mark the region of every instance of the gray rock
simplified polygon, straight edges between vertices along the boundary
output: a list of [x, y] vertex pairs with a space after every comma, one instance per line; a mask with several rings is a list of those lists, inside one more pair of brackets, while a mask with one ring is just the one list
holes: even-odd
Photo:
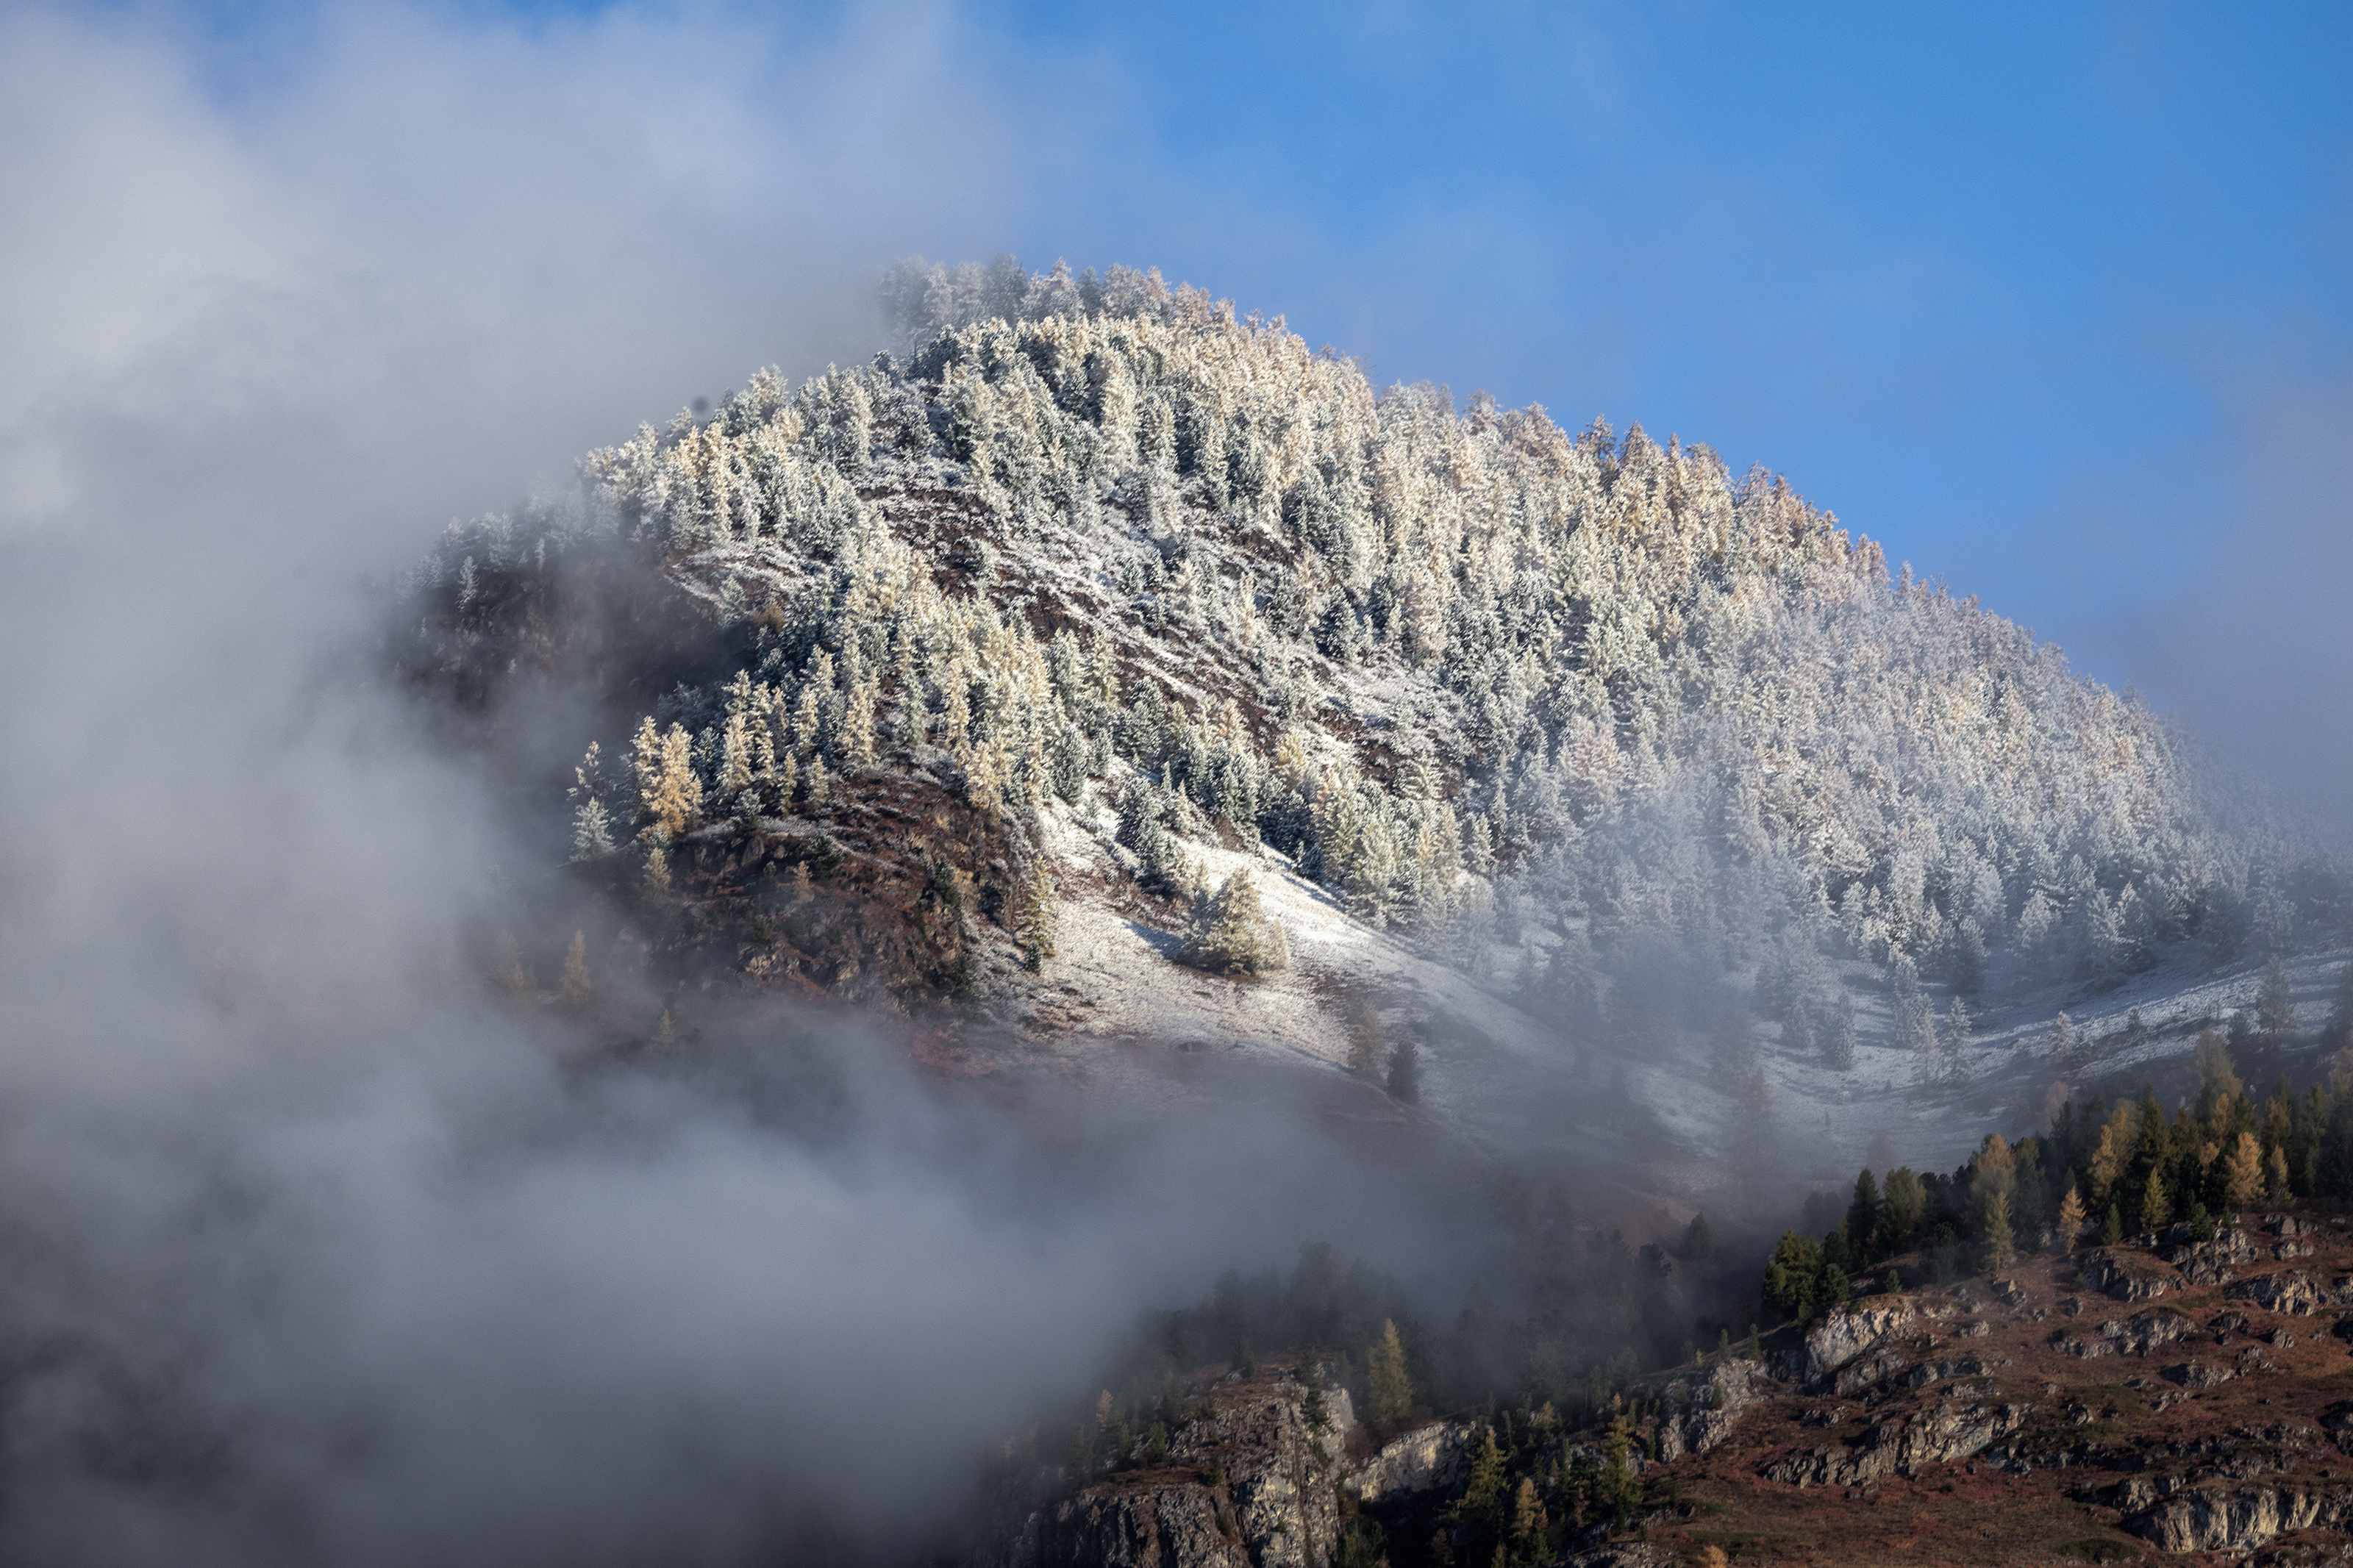
[[1454, 1421], [1430, 1424], [1395, 1437], [1347, 1473], [1346, 1483], [1361, 1501], [1370, 1503], [1451, 1486], [1462, 1471], [1465, 1449], [1475, 1428], [1471, 1422]]
[[1659, 1458], [1664, 1462], [1712, 1451], [1729, 1438], [1742, 1415], [1778, 1388], [1760, 1364], [1726, 1357], [1715, 1363], [1701, 1376], [1672, 1381], [1662, 1392], [1663, 1410], [1658, 1431]]
[[1925, 1327], [1913, 1305], [1899, 1297], [1892, 1300], [1873, 1300], [1832, 1310], [1810, 1330], [1800, 1349], [1789, 1354], [1777, 1370], [1790, 1380], [1811, 1385], [1822, 1385], [1840, 1369], [1883, 1345], [1923, 1332]]
[[2182, 1339], [2196, 1327], [2188, 1316], [2172, 1308], [2158, 1308], [2102, 1323], [2094, 1332], [2075, 1335], [2060, 1341], [2061, 1347], [2072, 1354], [2086, 1358], [2115, 1354], [2146, 1355], [2152, 1349]]
[[1926, 1466], [1971, 1457], [2022, 1426], [2034, 1411], [2031, 1405], [1952, 1405], [1879, 1424], [1851, 1448], [1824, 1448], [1788, 1457], [1764, 1467], [1760, 1473], [1767, 1479], [1795, 1485], [1864, 1486], [1894, 1474], [1911, 1477]]
[[[1218, 1385], [1214, 1415], [1186, 1421], [1171, 1436], [1168, 1466], [1156, 1470], [1128, 1469], [1062, 1497], [1003, 1516], [969, 1559], [973, 1568], [1301, 1568], [1330, 1561], [1335, 1550], [1339, 1521], [1335, 1483], [1343, 1480], [1341, 1454], [1353, 1415], [1345, 1390], [1330, 1386], [1325, 1393], [1326, 1426], [1319, 1432], [1306, 1421], [1304, 1384], [1293, 1376]], [[1213, 1466], [1224, 1468], [1226, 1486], [1213, 1489], [1207, 1480]], [[1141, 1438], [1130, 1460], [1143, 1457]]]
[[2324, 1292], [2310, 1277], [2297, 1271], [2284, 1271], [2237, 1282], [2226, 1288], [2223, 1293], [2226, 1300], [2245, 1301], [2274, 1314], [2287, 1316], [2310, 1316], [2324, 1303]]
[[2345, 1515], [2346, 1500], [2344, 1492], [2261, 1488], [2221, 1491], [2193, 1489], [2177, 1493], [2125, 1526], [2168, 1553], [2246, 1551], [2260, 1546], [2280, 1535], [2339, 1521]]
[[2085, 1254], [2079, 1264], [2080, 1283], [2118, 1300], [2134, 1301], [2152, 1300], [2179, 1287], [2180, 1278], [2156, 1259], [2121, 1248], [2100, 1248]]
[[1577, 1553], [1564, 1560], [1564, 1568], [1655, 1568], [1664, 1562], [1649, 1543], [1634, 1542], [1602, 1546]]
[[2162, 1375], [2168, 1380], [2189, 1389], [2204, 1389], [2217, 1386], [2232, 1379], [2236, 1373], [2232, 1368], [2192, 1359], [2183, 1363], [2164, 1369]]

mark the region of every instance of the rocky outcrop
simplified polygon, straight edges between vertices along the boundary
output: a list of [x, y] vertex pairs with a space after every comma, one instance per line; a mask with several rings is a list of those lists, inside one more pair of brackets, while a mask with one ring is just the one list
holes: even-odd
[[1124, 1469], [1058, 1499], [1003, 1510], [996, 1527], [971, 1556], [972, 1568], [1298, 1568], [1332, 1560], [1339, 1529], [1337, 1485], [1343, 1479], [1342, 1449], [1354, 1415], [1345, 1389], [1326, 1390], [1324, 1425], [1319, 1429], [1307, 1419], [1307, 1386], [1289, 1373], [1216, 1386], [1208, 1414], [1198, 1414], [1171, 1431], [1166, 1462], [1146, 1467], [1140, 1439]]
[[1704, 1455], [1728, 1439], [1741, 1415], [1778, 1388], [1773, 1379], [1757, 1363], [1725, 1357], [1699, 1376], [1672, 1379], [1662, 1391], [1662, 1412], [1657, 1436], [1659, 1459], [1670, 1463], [1687, 1455]]
[[2200, 1390], [2218, 1386], [2232, 1378], [2236, 1373], [2233, 1368], [2193, 1358], [2183, 1363], [2165, 1368], [2161, 1374], [2168, 1380], [2189, 1389]]
[[1959, 1377], [1982, 1375], [1996, 1368], [2008, 1365], [2009, 1360], [2003, 1357], [1966, 1356], [1925, 1361], [1914, 1365], [1894, 1381], [1905, 1387], [1918, 1389], [1937, 1382]]
[[1775, 1369], [1783, 1378], [1812, 1387], [1825, 1387], [1838, 1371], [1882, 1346], [1925, 1332], [1926, 1326], [1914, 1306], [1900, 1298], [1870, 1301], [1832, 1310], [1809, 1331], [1800, 1347], [1781, 1358]]
[[1207, 1489], [1194, 1484], [1092, 1488], [1050, 1510], [1028, 1516], [1003, 1552], [975, 1559], [987, 1565], [1083, 1564], [1102, 1568], [1252, 1568], [1249, 1548], [1234, 1532], [1232, 1513]]
[[2234, 1279], [2237, 1269], [2256, 1262], [2261, 1255], [2254, 1242], [2245, 1232], [2235, 1227], [2225, 1228], [2205, 1242], [2192, 1239], [2188, 1226], [2176, 1226], [2168, 1238], [2173, 1243], [2157, 1255], [2179, 1271], [2184, 1280], [2192, 1287], [2211, 1287]]
[[1451, 1486], [1461, 1475], [1467, 1446], [1476, 1427], [1466, 1421], [1437, 1422], [1398, 1436], [1347, 1472], [1346, 1484], [1360, 1502], [1375, 1503]]
[[2247, 1302], [2276, 1315], [2294, 1316], [2311, 1316], [2329, 1297], [2310, 1277], [2299, 1272], [2286, 1271], [2237, 1282], [2224, 1289], [2224, 1299]]
[[2035, 1408], [2029, 1404], [1950, 1404], [1876, 1425], [1852, 1448], [1827, 1447], [1788, 1457], [1762, 1468], [1767, 1479], [1795, 1485], [1865, 1486], [1893, 1474], [1910, 1477], [1926, 1466], [1969, 1458], [2024, 1426]]
[[2311, 1490], [2265, 1488], [2218, 1490], [2194, 1488], [2179, 1491], [2137, 1518], [2127, 1521], [2125, 1527], [2168, 1553], [2237, 1552], [2256, 1548], [2283, 1534], [2340, 1522], [2346, 1516], [2348, 1497], [2344, 1489]]
[[2084, 1288], [2097, 1290], [2114, 1300], [2130, 1302], [2152, 1300], [2180, 1287], [2180, 1276], [2146, 1256], [2118, 1248], [2100, 1248], [2084, 1255], [2078, 1266], [2080, 1282]]
[[2057, 1343], [2069, 1353], [2084, 1357], [2120, 1354], [2147, 1355], [2151, 1350], [2180, 1339], [2197, 1327], [2186, 1314], [2170, 1308], [2158, 1308], [2102, 1323], [2092, 1332], [2064, 1331]]
[[1577, 1553], [1564, 1560], [1563, 1568], [1657, 1568], [1667, 1561], [1649, 1543], [1639, 1542], [1607, 1544]]

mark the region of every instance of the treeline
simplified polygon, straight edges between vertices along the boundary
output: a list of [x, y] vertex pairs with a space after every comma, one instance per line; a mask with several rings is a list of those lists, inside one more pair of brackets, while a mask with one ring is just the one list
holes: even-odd
[[[1819, 1236], [1785, 1232], [1766, 1268], [1761, 1293], [1768, 1321], [1803, 1320], [1860, 1290], [1903, 1288], [1901, 1272], [1873, 1273], [1890, 1260], [1910, 1257], [1914, 1282], [2009, 1267], [2024, 1249], [2066, 1250], [2093, 1240], [2110, 1244], [2184, 1223], [2201, 1239], [2235, 1214], [2314, 1199], [2353, 1204], [2353, 1043], [2330, 1058], [2327, 1079], [2298, 1090], [2284, 1077], [2264, 1095], [2241, 1081], [2225, 1036], [2210, 1028], [2197, 1040], [2195, 1091], [2168, 1113], [2152, 1088], [2135, 1099], [2073, 1098], [2059, 1109], [2047, 1131], [2011, 1141], [1991, 1134], [1969, 1161], [1948, 1174], [1897, 1167], [1881, 1182], [1868, 1167], [1859, 1173], [1843, 1218]], [[2353, 1020], [2353, 963], [2348, 965], [2328, 1029], [2334, 1037]]]

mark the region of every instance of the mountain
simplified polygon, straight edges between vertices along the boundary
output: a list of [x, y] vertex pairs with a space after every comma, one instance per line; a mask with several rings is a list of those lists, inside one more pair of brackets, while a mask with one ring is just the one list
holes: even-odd
[[1533, 1394], [1442, 1415], [1415, 1405], [1386, 1422], [1362, 1418], [1365, 1367], [1294, 1352], [1268, 1372], [1210, 1362], [1122, 1400], [1104, 1391], [1099, 1420], [1079, 1419], [1069, 1445], [1019, 1438], [993, 1461], [971, 1563], [1046, 1568], [1155, 1562], [1181, 1568], [1250, 1563], [1430, 1564], [1502, 1561], [1602, 1568], [1786, 1561], [1861, 1565], [1914, 1559], [1951, 1563], [2199, 1562], [2306, 1563], [2342, 1560], [2353, 1510], [2344, 1464], [2353, 1440], [2341, 1309], [2353, 1295], [2342, 1229], [2312, 1216], [2273, 1213], [2259, 1227], [2223, 1221], [2066, 1256], [2030, 1255], [1997, 1274], [1887, 1288], [1637, 1379], [1602, 1381], [1559, 1402]]
[[[577, 924], [588, 967], [636, 976], [646, 998], [614, 1027], [668, 1038], [713, 981], [913, 1014], [939, 1065], [978, 1073], [1027, 1066], [1130, 1082], [1139, 1042], [1399, 1079], [1393, 1097], [1330, 1079], [1335, 1114], [1382, 1121], [1418, 1087], [1423, 1115], [1652, 1164], [1652, 1191], [1690, 1194], [1732, 1170], [1767, 1170], [1823, 1110], [1826, 1169], [1851, 1170], [1873, 1130], [1926, 1115], [1959, 1152], [2081, 1061], [2045, 1051], [2052, 1014], [2138, 984], [2161, 1016], [2108, 1047], [2178, 1050], [2210, 1019], [2164, 999], [2279, 954], [2310, 994], [2348, 924], [2342, 858], [2142, 704], [2072, 673], [2058, 648], [1905, 568], [1762, 468], [1735, 477], [1711, 449], [1409, 384], [1377, 392], [1353, 362], [1155, 273], [1029, 273], [1005, 260], [991, 268], [902, 264], [884, 281], [894, 347], [793, 387], [777, 373], [583, 459], [579, 490], [448, 530], [405, 589], [392, 651], [416, 689], [455, 700], [569, 819], [569, 879], [617, 895]], [[554, 973], [572, 921], [496, 967]], [[568, 726], [576, 763], [554, 804], [549, 731]]]

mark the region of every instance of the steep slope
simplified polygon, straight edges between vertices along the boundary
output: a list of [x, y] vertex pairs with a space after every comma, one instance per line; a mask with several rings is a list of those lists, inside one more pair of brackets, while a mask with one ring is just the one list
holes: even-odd
[[[1991, 1064], [1933, 996], [2102, 987], [2183, 952], [2204, 963], [2327, 941], [2345, 911], [2330, 856], [2252, 805], [2221, 823], [2188, 743], [2142, 707], [2070, 674], [2057, 649], [1904, 572], [1761, 470], [1736, 480], [1710, 450], [1450, 398], [1425, 385], [1376, 394], [1355, 365], [1201, 293], [1115, 268], [1107, 279], [907, 266], [888, 281], [908, 352], [792, 386], [767, 372], [718, 406], [588, 456], [582, 495], [451, 530], [413, 583], [399, 653], [411, 676], [511, 715], [554, 682], [597, 694], [570, 802], [581, 873], [662, 910], [614, 933], [614, 962], [722, 968], [756, 983], [921, 1009], [949, 996], [964, 1050], [1018, 1037], [1050, 1059], [1099, 1037], [1219, 1042], [1371, 1068], [1399, 1036], [1432, 1053], [1431, 1100], [1450, 1115], [1628, 1123], [1624, 1094], [1685, 1112], [1686, 1146], [1740, 1144], [1762, 1165], [1773, 1089], [1827, 1073], [1812, 1098], [1893, 1103], [1926, 1074], [1957, 1089]], [[1643, 1081], [1711, 1082], [1695, 1102]]]

